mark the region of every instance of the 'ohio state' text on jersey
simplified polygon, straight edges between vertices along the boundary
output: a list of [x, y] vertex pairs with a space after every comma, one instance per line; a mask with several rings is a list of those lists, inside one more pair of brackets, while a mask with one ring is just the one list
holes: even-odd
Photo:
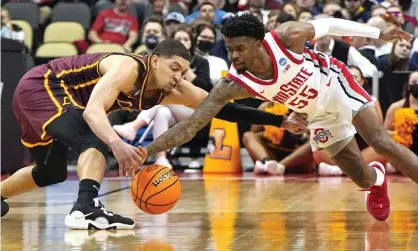
[[263, 80], [256, 77], [247, 71], [240, 75], [232, 64], [227, 77], [244, 86], [250, 92], [258, 97], [269, 101], [283, 104], [295, 111], [302, 113], [309, 113], [314, 109], [319, 94], [323, 88], [328, 86], [329, 80], [330, 58], [320, 53], [305, 48], [303, 55], [294, 53], [286, 49], [275, 31], [266, 34], [263, 44], [272, 59], [273, 67], [273, 79], [269, 80]]

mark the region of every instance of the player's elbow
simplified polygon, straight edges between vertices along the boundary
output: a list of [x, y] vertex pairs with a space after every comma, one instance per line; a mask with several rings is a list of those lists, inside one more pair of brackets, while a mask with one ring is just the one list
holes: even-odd
[[86, 122], [89, 123], [89, 122], [94, 120], [94, 115], [95, 113], [94, 108], [87, 106], [83, 113], [83, 117]]

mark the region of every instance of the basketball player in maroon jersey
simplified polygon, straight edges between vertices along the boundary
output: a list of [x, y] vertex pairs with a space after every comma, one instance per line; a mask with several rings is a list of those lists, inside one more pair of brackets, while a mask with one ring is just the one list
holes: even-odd
[[[22, 128], [22, 142], [29, 150], [37, 165], [23, 168], [1, 183], [1, 194], [2, 198], [1, 213], [3, 217], [8, 211], [6, 199], [31, 190], [65, 181], [67, 177], [67, 152], [69, 147], [78, 154], [77, 172], [80, 179], [78, 197], [77, 201], [65, 219], [65, 224], [72, 229], [130, 229], [134, 227], [134, 220], [107, 211], [97, 198], [105, 168], [105, 160], [110, 147], [120, 166], [120, 173], [134, 174], [145, 154], [143, 149], [134, 147], [124, 142], [113, 130], [107, 116], [108, 112], [116, 110], [148, 109], [158, 104], [181, 104], [194, 108], [207, 96], [206, 92], [183, 79], [184, 74], [189, 70], [190, 58], [188, 50], [177, 40], [165, 40], [158, 45], [150, 56], [140, 56], [132, 54], [100, 53], [61, 58], [51, 61], [47, 64], [35, 67], [23, 76], [16, 89], [13, 102], [14, 112]], [[278, 116], [230, 103], [216, 117], [236, 122], [278, 125], [297, 133], [306, 130], [306, 122], [302, 115], [296, 114], [286, 117]]]
[[418, 157], [407, 148], [395, 142], [385, 131], [370, 97], [354, 79], [346, 66], [334, 58], [308, 49], [304, 47], [305, 42], [325, 35], [369, 37], [388, 41], [394, 39], [411, 39], [411, 35], [393, 26], [382, 30], [355, 22], [339, 19], [322, 19], [306, 22], [287, 22], [281, 25], [274, 31], [265, 34], [263, 23], [251, 15], [245, 14], [232, 17], [224, 23], [222, 30], [227, 48], [233, 63], [229, 72], [228, 78], [220, 80], [208, 96], [188, 119], [177, 124], [146, 147], [147, 154], [151, 155], [185, 143], [193, 137], [218, 111], [228, 100], [258, 96], [269, 101], [281, 103], [295, 111], [308, 114], [308, 128], [310, 132], [312, 149], [326, 151], [343, 171], [360, 187], [366, 190], [366, 203], [369, 213], [378, 220], [387, 220], [390, 210], [384, 166], [378, 162], [366, 163], [362, 156], [354, 137], [356, 130], [367, 143], [379, 154], [388, 157], [390, 163], [396, 163], [402, 173], [418, 183]]

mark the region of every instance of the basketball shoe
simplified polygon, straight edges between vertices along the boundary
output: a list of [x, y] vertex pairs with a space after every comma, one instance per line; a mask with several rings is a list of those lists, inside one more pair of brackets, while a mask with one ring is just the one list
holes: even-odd
[[9, 211], [9, 207], [8, 203], [4, 200], [1, 200], [1, 217], [5, 216], [8, 212]]
[[[367, 209], [370, 214], [376, 219], [382, 221], [386, 220], [388, 218], [390, 211], [390, 202], [387, 191], [387, 185], [386, 176], [384, 178], [383, 184], [379, 186], [375, 185], [365, 190], [365, 197]], [[385, 171], [385, 169], [381, 163], [375, 162], [371, 162], [369, 165], [381, 171], [385, 175]]]
[[106, 210], [102, 203], [96, 197], [92, 202], [88, 204], [83, 206], [76, 202], [69, 214], [65, 218], [65, 225], [72, 229], [99, 229], [103, 230], [114, 229], [131, 229], [136, 225], [132, 219], [118, 215]]

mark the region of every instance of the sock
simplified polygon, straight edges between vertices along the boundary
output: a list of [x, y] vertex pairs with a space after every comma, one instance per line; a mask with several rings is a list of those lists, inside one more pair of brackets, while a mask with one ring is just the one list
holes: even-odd
[[384, 178], [384, 173], [379, 169], [375, 167], [373, 167], [376, 171], [376, 175], [377, 175], [375, 184], [373, 185], [377, 186], [381, 186], [383, 184], [384, 180], [385, 176]]
[[261, 162], [264, 164], [268, 161], [270, 160], [268, 159], [270, 158], [266, 157], [262, 159], [261, 158]]
[[100, 188], [100, 184], [97, 181], [89, 179], [84, 179], [79, 182], [79, 189], [77, 202], [81, 204], [81, 205], [85, 205], [91, 202], [93, 199], [98, 197], [98, 193]]

